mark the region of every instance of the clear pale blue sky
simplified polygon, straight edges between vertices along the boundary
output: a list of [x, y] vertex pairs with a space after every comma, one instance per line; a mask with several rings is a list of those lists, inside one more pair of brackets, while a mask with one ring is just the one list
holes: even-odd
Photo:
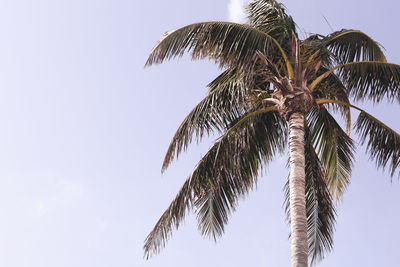
[[[209, 146], [211, 140], [188, 150], [164, 175], [160, 174], [161, 162], [172, 135], [186, 114], [206, 93], [205, 86], [218, 73], [218, 69], [208, 61], [192, 62], [185, 58], [143, 70], [146, 57], [157, 40], [165, 32], [193, 22], [230, 19], [228, 8], [229, 0], [219, 1], [150, 0], [146, 1], [102, 0], [2, 0], [0, 7], [0, 267], [95, 267], [124, 266], [135, 267], [232, 266], [289, 266], [289, 229], [284, 220], [282, 189], [288, 173], [285, 168], [286, 156], [276, 160], [260, 179], [257, 189], [244, 200], [231, 218], [225, 234], [217, 244], [198, 235], [195, 217], [190, 215], [161, 254], [148, 261], [143, 260], [142, 242], [196, 163]], [[376, 170], [361, 146], [358, 150], [351, 184], [339, 205], [334, 250], [319, 266], [398, 266], [400, 230], [400, 185], [396, 177], [392, 183], [386, 173]], [[334, 30], [349, 28], [362, 30], [384, 45], [389, 61], [400, 64], [398, 17], [399, 4], [395, 0], [369, 1], [351, 1], [285, 0], [285, 4], [303, 32], [330, 33], [330, 28], [324, 20], [324, 15]], [[363, 107], [400, 132], [399, 104]]]

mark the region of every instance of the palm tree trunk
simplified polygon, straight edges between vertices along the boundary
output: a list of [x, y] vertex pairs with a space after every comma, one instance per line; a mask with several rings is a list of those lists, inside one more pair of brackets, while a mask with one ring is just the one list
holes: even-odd
[[289, 138], [290, 175], [289, 177], [290, 199], [289, 197], [290, 205], [291, 244], [291, 249], [292, 267], [307, 267], [308, 254], [307, 231], [306, 206], [305, 195], [305, 165], [304, 142], [304, 115], [300, 113], [293, 113], [289, 119], [289, 129], [290, 133]]

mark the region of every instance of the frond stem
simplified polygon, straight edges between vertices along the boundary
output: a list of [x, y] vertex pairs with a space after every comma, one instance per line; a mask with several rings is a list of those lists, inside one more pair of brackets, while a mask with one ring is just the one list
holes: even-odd
[[400, 134], [398, 133], [388, 126], [375, 117], [370, 114], [364, 110], [358, 107], [348, 103], [342, 101], [330, 99], [317, 99], [316, 102], [318, 104], [335, 103], [335, 104], [344, 105], [355, 109], [366, 114], [372, 118], [374, 120], [380, 124], [385, 128], [390, 131], [394, 133], [400, 138]]
[[317, 85], [325, 78], [336, 70], [340, 68], [352, 65], [367, 63], [383, 63], [387, 65], [394, 65], [399, 66], [396, 64], [392, 63], [388, 63], [384, 61], [358, 61], [356, 62], [352, 62], [339, 65], [327, 71], [315, 79], [311, 84], [309, 88], [311, 92], [312, 92]]

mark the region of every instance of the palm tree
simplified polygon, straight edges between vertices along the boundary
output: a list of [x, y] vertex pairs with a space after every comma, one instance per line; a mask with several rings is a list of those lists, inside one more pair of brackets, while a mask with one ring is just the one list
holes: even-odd
[[[302, 40], [298, 37], [295, 24], [282, 5], [274, 0], [255, 0], [248, 5], [249, 25], [226, 22], [204, 22], [192, 24], [165, 34], [152, 51], [146, 65], [158, 64], [168, 59], [190, 53], [193, 59], [211, 58], [225, 70], [208, 85], [208, 95], [190, 112], [176, 132], [165, 156], [162, 172], [194, 139], [198, 141], [213, 131], [221, 135], [199, 162], [145, 241], [144, 250], [147, 258], [161, 249], [170, 237], [172, 229], [178, 227], [188, 211], [193, 210], [197, 213], [198, 225], [201, 234], [215, 239], [223, 233], [230, 214], [235, 209], [240, 197], [246, 196], [256, 183], [260, 168], [273, 160], [276, 155], [288, 149], [290, 173], [286, 187], [286, 208], [291, 228], [291, 248], [292, 266], [308, 266], [308, 257], [313, 263], [323, 258], [324, 253], [331, 250], [336, 212], [334, 202], [340, 199], [349, 182], [353, 160], [354, 142], [350, 137], [351, 119], [350, 108], [360, 112], [354, 126], [362, 143], [366, 143], [368, 152], [378, 166], [390, 168], [391, 176], [395, 175], [400, 164], [400, 135], [373, 116], [350, 102], [356, 103], [367, 100], [377, 103], [383, 100], [400, 101], [400, 66], [387, 62], [379, 44], [367, 35], [357, 30], [341, 30], [328, 35], [313, 34]], [[343, 118], [347, 129], [343, 130], [332, 114], [337, 111]]]

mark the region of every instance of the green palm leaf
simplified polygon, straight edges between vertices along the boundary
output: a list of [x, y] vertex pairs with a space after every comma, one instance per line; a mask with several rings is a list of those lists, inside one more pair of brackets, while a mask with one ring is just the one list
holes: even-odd
[[[267, 34], [250, 26], [228, 22], [203, 22], [189, 25], [174, 31], [165, 36], [155, 47], [152, 51], [146, 63], [146, 66], [163, 62], [165, 59], [169, 59], [177, 56], [181, 56], [186, 52], [191, 52], [192, 59], [213, 58], [221, 67], [234, 65], [242, 67], [251, 66], [254, 53], [258, 50], [268, 55], [276, 49], [276, 41], [273, 45], [273, 38]], [[271, 45], [275, 48], [271, 50]]]
[[196, 208], [200, 232], [205, 236], [216, 238], [223, 233], [229, 214], [234, 210], [238, 198], [247, 194], [255, 183], [262, 163], [270, 162], [275, 154], [283, 151], [287, 140], [287, 134], [286, 123], [277, 112], [272, 111], [254, 116], [245, 121], [238, 119], [242, 123], [237, 128], [233, 122], [234, 130], [225, 135], [215, 143], [197, 165], [171, 204], [161, 217], [154, 228], [145, 241], [144, 250], [147, 258], [164, 247], [171, 234], [173, 228], [177, 228], [189, 209]]
[[[203, 236], [211, 237], [216, 241], [217, 237], [221, 236], [224, 232], [224, 226], [228, 223], [228, 219], [230, 214], [235, 208], [236, 203], [236, 199], [227, 199], [225, 192], [220, 188], [208, 188], [197, 200], [194, 205], [198, 207], [197, 214], [198, 224], [199, 230]], [[231, 192], [230, 196], [234, 195]]]
[[286, 48], [286, 51], [290, 51], [290, 41], [292, 38], [292, 33], [296, 34], [296, 26], [291, 16], [287, 15], [284, 8], [282, 4], [274, 0], [260, 0], [256, 1], [252, 1], [247, 8], [249, 21], [252, 26], [268, 34], [278, 41], [282, 45]]
[[312, 144], [312, 139], [308, 130], [306, 130], [305, 141], [305, 153], [306, 163], [305, 167], [306, 177], [306, 203], [307, 225], [307, 231], [309, 251], [309, 256], [311, 259], [311, 263], [315, 263], [323, 258], [325, 253], [329, 252], [332, 248], [333, 244], [333, 236], [336, 212], [328, 186], [327, 187], [328, 178]]
[[331, 51], [338, 64], [343, 64], [356, 61], [381, 61], [386, 62], [386, 59], [381, 49], [380, 44], [375, 41], [363, 32], [355, 30], [347, 30], [343, 29], [343, 30], [335, 32], [321, 40], [327, 48]]
[[[195, 204], [197, 211], [200, 232], [205, 236], [211, 237], [215, 239], [224, 232], [224, 225], [227, 223], [228, 215], [235, 209], [237, 200], [242, 196], [246, 195], [255, 183], [262, 163], [267, 163], [271, 161], [275, 154], [283, 151], [287, 140], [286, 132], [286, 123], [280, 115], [274, 111], [249, 117], [247, 120], [238, 119], [239, 126], [232, 124], [232, 130], [228, 130], [228, 134], [222, 136], [203, 158], [195, 170], [197, 177], [208, 177], [208, 182], [201, 185], [199, 191], [202, 192]], [[246, 113], [243, 117], [247, 117]]]
[[389, 165], [391, 175], [393, 176], [400, 165], [400, 134], [396, 132], [374, 117], [363, 110], [359, 115], [355, 125], [356, 130], [360, 135], [362, 144], [367, 143], [367, 152], [369, 152], [371, 159], [375, 159], [377, 166], [381, 167], [385, 167]]
[[313, 146], [316, 148], [318, 156], [322, 164], [327, 175], [327, 184], [331, 194], [335, 199], [339, 199], [349, 183], [353, 158], [354, 157], [353, 153], [354, 147], [353, 142], [349, 136], [344, 132], [340, 126], [324, 107], [320, 106], [319, 108], [313, 108], [309, 113], [307, 118], [312, 138]]
[[385, 97], [390, 100], [395, 100], [400, 101], [400, 65], [383, 62], [356, 62], [354, 63], [350, 63], [345, 65], [338, 70], [340, 75], [345, 82], [350, 91], [349, 92], [350, 96], [353, 96], [355, 100], [370, 99], [375, 102], [378, 102]]
[[350, 107], [360, 111], [360, 113], [355, 125], [355, 129], [361, 138], [361, 144], [365, 144], [367, 141], [367, 150], [370, 154], [371, 159], [375, 159], [378, 167], [383, 168], [390, 164], [391, 175], [393, 176], [400, 164], [400, 134], [395, 131], [379, 120], [359, 107], [340, 101], [328, 99], [319, 99], [315, 101], [319, 104], [331, 103]]
[[310, 90], [314, 90], [317, 85], [324, 79], [336, 70], [338, 71], [338, 76], [341, 78], [348, 89], [350, 97], [351, 95], [355, 100], [369, 99], [377, 103], [385, 97], [391, 101], [395, 100], [400, 101], [400, 65], [384, 62], [364, 61], [366, 62], [353, 62], [340, 65], [326, 72], [315, 79], [310, 86]]
[[173, 228], [177, 229], [185, 216], [187, 211], [190, 209], [192, 200], [192, 189], [194, 185], [194, 181], [192, 179], [188, 179], [181, 188], [178, 193], [174, 199], [160, 218], [153, 229], [149, 234], [145, 240], [144, 247], [143, 246], [145, 258], [148, 259], [154, 254], [158, 254], [163, 247], [164, 247], [171, 236]]

